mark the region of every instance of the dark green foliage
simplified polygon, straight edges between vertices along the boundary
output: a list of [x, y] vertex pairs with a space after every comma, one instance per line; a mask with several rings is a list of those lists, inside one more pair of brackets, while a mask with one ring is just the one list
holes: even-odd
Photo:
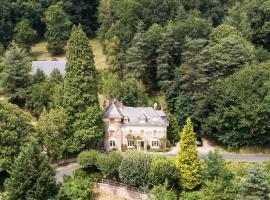
[[16, 43], [22, 48], [27, 50], [28, 51], [30, 50], [32, 45], [33, 45], [35, 41], [37, 36], [37, 32], [33, 29], [32, 28], [28, 20], [24, 19], [23, 20], [17, 23], [14, 30], [15, 34], [14, 38]]
[[179, 142], [180, 133], [178, 123], [174, 115], [170, 113], [167, 113], [167, 115], [169, 118], [169, 126], [167, 128], [167, 138], [172, 144], [177, 142], [178, 140]]
[[97, 14], [97, 10], [99, 2], [98, 0], [83, 0], [79, 1], [75, 0], [65, 0], [63, 3], [63, 8], [64, 10], [68, 15], [72, 23], [77, 25], [80, 24], [84, 27], [83, 28], [87, 34], [87, 35], [92, 36], [94, 36], [99, 24], [98, 25]]
[[269, 41], [270, 43], [269, 35], [270, 19], [269, 6], [269, 2], [266, 0], [260, 0], [262, 1], [255, 0], [251, 0], [245, 5], [247, 12], [248, 18], [251, 24], [251, 28], [253, 32], [253, 36], [252, 39], [255, 44], [261, 45], [265, 47], [265, 48], [269, 50]]
[[76, 152], [96, 146], [102, 139], [104, 130], [103, 129], [103, 125], [101, 111], [99, 107], [97, 94], [98, 90], [97, 85], [97, 75], [90, 45], [88, 39], [80, 26], [74, 26], [68, 43], [67, 61], [64, 82], [64, 91], [63, 106], [67, 111], [69, 119], [69, 126], [68, 131], [71, 136], [70, 141], [71, 143], [69, 151]]
[[235, 180], [230, 180], [214, 179], [213, 181], [209, 181], [207, 180], [202, 188], [199, 192], [200, 194], [200, 198], [198, 199], [205, 200], [217, 200], [215, 199], [224, 200], [238, 200], [239, 198], [239, 186]]
[[166, 157], [159, 157], [157, 156], [152, 159], [152, 161], [151, 166], [148, 174], [150, 183], [150, 185], [154, 186], [157, 185], [161, 185], [166, 183], [168, 187], [169, 188], [173, 187], [176, 188], [179, 181], [178, 171], [174, 160]]
[[145, 154], [137, 152], [128, 152], [123, 159], [119, 168], [119, 176], [122, 182], [129, 185], [138, 187], [140, 186], [144, 186], [148, 185], [149, 180], [147, 175], [148, 175], [151, 165], [151, 157]]
[[11, 0], [1, 0], [0, 3], [0, 43], [4, 44], [6, 46], [8, 42], [12, 39], [14, 24], [14, 23], [12, 20], [12, 11]]
[[71, 23], [68, 17], [64, 12], [60, 4], [59, 3], [49, 7], [47, 11], [46, 9], [45, 16], [44, 21], [45, 21], [47, 28], [45, 35], [45, 37], [48, 43], [47, 47], [50, 52], [54, 54], [59, 54], [63, 52], [63, 49], [69, 36]]
[[98, 158], [96, 162], [97, 162], [97, 167], [101, 172], [105, 178], [118, 178], [119, 171], [119, 167], [123, 158], [122, 154], [121, 153], [116, 151], [113, 151], [107, 154], [101, 154]]
[[203, 161], [203, 167], [204, 165], [202, 172], [203, 180], [208, 180], [212, 181], [216, 179], [221, 179], [228, 182], [234, 178], [233, 173], [228, 169], [226, 165], [226, 161], [223, 159], [221, 155], [219, 155], [217, 151], [212, 152], [212, 150]]
[[64, 181], [61, 186], [58, 194], [56, 200], [73, 200], [77, 199], [84, 200], [92, 200], [92, 193], [93, 185], [92, 181], [86, 178], [74, 177], [64, 177]]
[[153, 189], [152, 188], [151, 193], [152, 195], [150, 199], [153, 200], [178, 200], [177, 196], [176, 191], [172, 190], [171, 192], [171, 190], [167, 190], [168, 185], [166, 183], [163, 185], [155, 185]]
[[38, 122], [37, 129], [38, 135], [41, 142], [46, 149], [47, 155], [54, 160], [62, 158], [64, 152], [67, 148], [67, 136], [66, 131], [67, 115], [64, 109], [63, 108], [59, 108], [57, 109], [52, 109], [48, 112], [47, 113], [45, 109], [40, 117]]
[[42, 20], [44, 12], [47, 8], [55, 2], [55, 0], [16, 0], [12, 5], [13, 11], [15, 16], [14, 16], [16, 20], [20, 21], [20, 19], [26, 19], [30, 22], [31, 26], [34, 30], [37, 30], [39, 37], [42, 37], [45, 31], [46, 27]]
[[44, 72], [40, 69], [38, 68], [36, 72], [33, 76], [32, 79], [34, 80], [32, 80], [34, 84], [39, 83], [45, 82], [46, 78], [46, 76]]
[[51, 87], [49, 83], [47, 82], [40, 82], [42, 83], [37, 83], [32, 85], [29, 89], [30, 93], [27, 97], [27, 100], [25, 106], [26, 108], [30, 109], [31, 113], [36, 117], [38, 117], [44, 109], [48, 108], [50, 101], [51, 95]]
[[60, 71], [56, 68], [55, 68], [50, 75], [49, 80], [50, 84], [54, 86], [58, 84], [61, 84], [63, 81], [63, 77]]
[[157, 59], [157, 79], [159, 80], [159, 84], [162, 86], [163, 81], [168, 81], [172, 80], [173, 76], [174, 67], [174, 59], [173, 55], [175, 51], [176, 45], [177, 45], [173, 38], [173, 32], [171, 28], [167, 28], [169, 29], [162, 35], [161, 43], [159, 48], [157, 51], [158, 54]]
[[252, 199], [261, 200], [267, 200], [269, 199], [268, 195], [269, 191], [269, 187], [267, 183], [266, 176], [266, 172], [261, 168], [257, 165], [253, 165], [248, 171], [245, 179], [242, 181], [241, 186], [241, 199], [254, 200]]
[[101, 153], [95, 150], [91, 150], [89, 151], [84, 151], [79, 154], [77, 158], [77, 161], [83, 168], [94, 171], [95, 170], [97, 169], [97, 161], [99, 158], [100, 154]]
[[269, 140], [268, 132], [269, 128], [268, 119], [269, 121], [269, 84], [268, 82], [270, 74], [269, 67], [269, 63], [259, 64], [250, 65], [240, 70], [232, 76], [217, 84], [209, 93], [206, 99], [204, 108], [205, 112], [203, 123], [203, 132], [216, 137], [220, 141], [224, 144], [236, 148], [247, 145], [263, 144], [267, 144]]
[[4, 67], [5, 67], [1, 74], [1, 85], [6, 93], [6, 94], [10, 96], [10, 102], [14, 103], [20, 106], [24, 106], [27, 94], [27, 88], [31, 83], [30, 77], [31, 65], [30, 59], [26, 53], [25, 51], [20, 48], [14, 43], [13, 42], [9, 49], [5, 52], [3, 59], [2, 59]]
[[143, 106], [147, 104], [148, 98], [145, 88], [142, 82], [134, 78], [128, 78], [124, 80], [121, 80], [118, 75], [110, 73], [108, 73], [105, 71], [102, 76], [102, 87], [101, 89], [103, 94], [107, 97], [112, 98], [110, 99], [116, 98], [119, 100], [123, 101], [124, 105], [131, 106]]
[[10, 200], [16, 200], [20, 199], [25, 200], [30, 199], [47, 200], [54, 197], [58, 193], [58, 188], [56, 183], [55, 174], [49, 163], [48, 158], [43, 154], [41, 149], [36, 142], [31, 142], [24, 147], [19, 155], [16, 159], [9, 172], [11, 177], [5, 183], [6, 195], [5, 199]]
[[107, 57], [107, 61], [109, 66], [110, 71], [117, 73], [121, 76], [122, 76], [123, 72], [122, 73], [123, 67], [123, 60], [122, 62], [123, 57], [120, 46], [120, 41], [118, 37], [116, 36], [114, 36], [106, 46]]
[[137, 32], [134, 37], [131, 43], [131, 47], [127, 50], [127, 59], [126, 57], [127, 62], [126, 67], [124, 70], [126, 77], [132, 77], [136, 78], [145, 82], [146, 80], [146, 76], [145, 78], [148, 59], [147, 44], [144, 39], [143, 34], [144, 25], [143, 23], [139, 23], [137, 28]]
[[3, 102], [5, 101], [0, 101], [0, 171], [9, 169], [10, 165], [13, 163], [14, 157], [18, 155], [22, 146], [27, 140], [28, 137], [31, 133], [33, 128], [30, 122], [31, 117], [25, 113], [16, 106], [9, 103]]

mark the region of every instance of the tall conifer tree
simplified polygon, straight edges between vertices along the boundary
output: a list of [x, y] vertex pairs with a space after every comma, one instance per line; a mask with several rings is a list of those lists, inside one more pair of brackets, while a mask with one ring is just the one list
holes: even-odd
[[162, 35], [161, 44], [158, 50], [157, 51], [158, 55], [157, 60], [157, 77], [159, 81], [159, 82], [161, 85], [163, 81], [167, 81], [172, 79], [174, 70], [174, 66], [173, 51], [176, 45], [176, 43], [173, 38], [173, 33], [172, 29], [168, 28], [168, 30]]
[[24, 200], [30, 199], [35, 200], [47, 200], [53, 198], [57, 193], [58, 189], [55, 178], [55, 173], [51, 167], [49, 163], [48, 158], [41, 152], [41, 148], [38, 146], [36, 142], [31, 142], [24, 147], [19, 155], [10, 171], [11, 178], [6, 181], [5, 184], [6, 193], [5, 200], [17, 200], [19, 199]]
[[148, 59], [147, 44], [145, 40], [143, 35], [144, 31], [143, 29], [145, 25], [141, 22], [140, 22], [137, 27], [137, 32], [134, 37], [132, 41], [132, 45], [127, 51], [127, 61], [126, 66], [125, 73], [127, 77], [133, 77], [143, 81], [144, 83], [146, 80], [146, 71], [148, 64]]
[[200, 173], [201, 167], [197, 152], [196, 139], [192, 124], [190, 117], [188, 117], [186, 121], [186, 124], [183, 129], [181, 134], [181, 138], [179, 143], [180, 145], [180, 149], [177, 154], [176, 161], [177, 166], [181, 175], [180, 186], [181, 184], [182, 189], [187, 190], [191, 190], [193, 189], [200, 184], [201, 179], [200, 181], [201, 176]]
[[71, 144], [70, 149], [71, 152], [76, 152], [93, 147], [102, 140], [103, 132], [103, 125], [101, 111], [99, 107], [97, 92], [98, 92], [97, 83], [97, 74], [93, 58], [93, 55], [89, 41], [81, 26], [73, 26], [71, 35], [68, 44], [67, 61], [66, 72], [64, 80], [64, 106], [67, 111], [69, 118], [69, 132], [71, 136], [70, 140]]

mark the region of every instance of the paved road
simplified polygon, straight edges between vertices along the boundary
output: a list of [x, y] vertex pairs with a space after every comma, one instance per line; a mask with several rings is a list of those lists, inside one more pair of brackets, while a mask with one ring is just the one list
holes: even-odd
[[57, 182], [62, 182], [63, 180], [64, 175], [71, 176], [73, 171], [81, 167], [80, 166], [80, 165], [76, 163], [70, 163], [72, 164], [68, 164], [67, 166], [57, 168], [56, 171], [56, 178]]
[[[237, 154], [221, 153], [224, 159], [231, 161], [246, 161], [255, 162], [266, 161], [270, 161], [270, 155], [251, 154]], [[80, 165], [76, 163], [72, 163], [68, 165], [63, 167], [61, 167], [56, 169], [56, 178], [58, 182], [62, 182], [63, 180], [64, 175], [68, 175], [68, 176], [72, 175], [72, 172], [77, 169], [80, 168]], [[154, 155], [165, 155], [170, 157], [174, 157], [176, 156], [176, 152], [161, 153], [157, 153], [149, 152], [149, 154]], [[205, 154], [200, 153], [199, 156], [201, 158], [205, 157], [207, 155]]]
[[[270, 161], [270, 155], [251, 154], [227, 154], [221, 153], [222, 157], [226, 160], [233, 161], [247, 161], [251, 162], [266, 161]], [[176, 155], [176, 153], [172, 153], [168, 152], [170, 153], [165, 153], [165, 155], [171, 157], [175, 157]], [[208, 154], [199, 154], [199, 157], [202, 158], [206, 156]]]

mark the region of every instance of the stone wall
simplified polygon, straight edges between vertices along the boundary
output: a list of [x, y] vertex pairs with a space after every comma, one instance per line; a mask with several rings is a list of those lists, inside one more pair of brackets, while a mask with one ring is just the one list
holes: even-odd
[[112, 194], [120, 198], [122, 198], [128, 200], [139, 200], [137, 199], [143, 200], [147, 200], [149, 199], [147, 194], [145, 194], [138, 192], [130, 190], [124, 187], [115, 186], [110, 184], [102, 183], [95, 183], [95, 186], [100, 190], [108, 194]]

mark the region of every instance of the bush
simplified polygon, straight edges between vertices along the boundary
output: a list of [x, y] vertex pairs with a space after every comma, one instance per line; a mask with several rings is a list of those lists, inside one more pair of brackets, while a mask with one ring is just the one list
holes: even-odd
[[173, 191], [167, 190], [167, 186], [169, 185], [166, 184], [164, 185], [158, 185], [154, 187], [151, 191], [151, 195], [152, 194], [150, 199], [153, 200], [177, 200], [177, 195], [175, 191]]
[[87, 179], [76, 177], [73, 178], [69, 177], [65, 177], [58, 194], [57, 199], [58, 200], [72, 200], [76, 199], [85, 200], [92, 200], [92, 191], [93, 185], [92, 181], [89, 180], [91, 179]]
[[180, 196], [180, 200], [196, 200], [201, 199], [201, 195], [202, 196], [200, 191], [196, 191], [194, 192], [182, 192]]
[[153, 158], [150, 169], [148, 176], [149, 176], [149, 179], [152, 185], [155, 185], [164, 184], [166, 180], [168, 181], [168, 185], [171, 186], [178, 182], [179, 177], [178, 175], [178, 171], [174, 160], [166, 157], [157, 157], [159, 156]]
[[91, 150], [89, 151], [84, 151], [79, 154], [77, 158], [77, 161], [82, 167], [91, 171], [96, 171], [97, 169], [97, 160], [101, 154], [101, 153], [95, 150]]
[[203, 161], [204, 167], [202, 171], [203, 179], [204, 180], [213, 180], [216, 178], [218, 178], [223, 179], [228, 181], [232, 179], [234, 175], [233, 174], [231, 170], [230, 171], [226, 165], [226, 161], [221, 157], [223, 156], [219, 155], [217, 151], [212, 152], [212, 150]]
[[98, 160], [97, 161], [97, 166], [99, 170], [100, 170], [104, 177], [109, 178], [117, 178], [118, 176], [119, 167], [121, 163], [122, 159], [122, 154], [116, 151], [113, 151], [108, 154], [104, 154], [100, 155]]
[[150, 169], [151, 163], [151, 157], [142, 153], [136, 152], [128, 152], [128, 153], [123, 159], [119, 168], [119, 176], [122, 182], [129, 185], [138, 187], [139, 186], [145, 186], [149, 183], [148, 174]]

